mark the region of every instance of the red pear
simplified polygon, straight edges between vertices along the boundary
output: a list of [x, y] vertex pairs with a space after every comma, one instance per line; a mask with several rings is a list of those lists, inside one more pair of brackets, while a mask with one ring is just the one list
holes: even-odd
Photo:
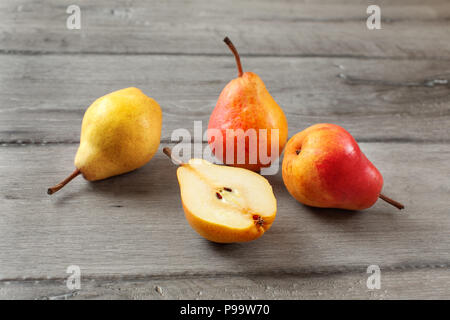
[[283, 181], [291, 195], [300, 202], [310, 206], [328, 208], [337, 208], [353, 210], [361, 210], [371, 207], [379, 197], [402, 210], [403, 205], [381, 194], [383, 183], [383, 177], [377, 168], [371, 163], [360, 149], [354, 138], [342, 127], [332, 124], [316, 124], [294, 135], [287, 143], [282, 166]]
[[269, 166], [281, 153], [287, 141], [288, 127], [286, 118], [282, 110], [269, 93], [260, 77], [256, 74], [251, 72], [243, 72], [238, 52], [229, 39], [225, 38], [224, 40], [234, 54], [236, 59], [238, 70], [238, 77], [230, 81], [220, 94], [215, 108], [210, 117], [208, 129], [208, 141], [215, 156], [224, 163], [230, 165], [258, 171], [263, 167]]

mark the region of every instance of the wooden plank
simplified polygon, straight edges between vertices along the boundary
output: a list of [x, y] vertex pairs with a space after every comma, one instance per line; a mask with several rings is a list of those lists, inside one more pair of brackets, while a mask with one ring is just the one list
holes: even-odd
[[265, 277], [256, 275], [252, 276], [211, 277], [193, 277], [169, 279], [165, 278], [159, 279], [152, 278], [132, 279], [81, 279], [81, 289], [77, 291], [70, 291], [66, 288], [64, 279], [58, 280], [19, 281], [5, 282], [0, 282], [0, 299], [49, 299], [53, 300], [66, 299], [149, 299], [153, 300], [166, 299], [281, 299], [450, 299], [450, 269], [437, 269], [381, 271], [381, 289], [369, 290], [366, 285], [368, 275], [364, 267], [357, 272], [350, 274], [317, 274], [298, 276]]
[[[163, 126], [162, 139], [168, 142], [174, 129], [183, 127], [193, 132], [193, 121], [203, 121], [204, 131], [219, 94], [228, 81], [237, 76], [233, 57], [150, 56], [90, 55], [14, 56], [2, 55], [0, 59], [2, 70], [0, 77], [0, 143], [20, 144], [25, 143], [76, 143], [79, 138], [79, 132], [84, 111], [96, 98], [114, 90], [130, 86], [137, 86], [160, 103], [163, 110]], [[292, 58], [252, 57], [243, 59], [244, 68], [258, 73], [275, 99], [283, 108], [288, 118], [290, 136], [310, 125], [321, 122], [337, 123], [345, 127], [360, 141], [395, 141], [448, 142], [450, 122], [450, 62], [436, 61], [412, 61], [321, 58]]]
[[406, 209], [401, 212], [380, 201], [364, 212], [351, 212], [310, 208], [297, 203], [285, 189], [280, 174], [268, 177], [278, 201], [278, 215], [273, 227], [262, 238], [250, 243], [226, 245], [213, 244], [201, 238], [188, 225], [183, 216], [174, 166], [160, 151], [144, 168], [128, 174], [91, 184], [79, 178], [52, 197], [45, 195], [46, 189], [72, 171], [76, 145], [25, 146], [2, 147], [0, 154], [0, 233], [0, 280], [27, 279], [65, 278], [68, 265], [80, 265], [84, 276], [93, 277], [134, 275], [141, 276], [238, 276], [258, 274], [276, 278], [284, 274], [299, 274], [317, 272], [354, 272], [375, 263], [383, 269], [448, 268], [450, 261], [449, 250], [450, 244], [449, 201], [450, 144], [374, 143], [362, 143], [361, 148], [383, 174], [385, 180], [384, 193], [405, 203]]
[[318, 2], [282, 1], [228, 1], [224, 0], [212, 2], [206, 0], [192, 1], [166, 1], [159, 3], [142, 0], [132, 2], [125, 0], [112, 2], [105, 0], [97, 1], [81, 0], [76, 3], [82, 8], [82, 29], [74, 31], [66, 29], [67, 7], [73, 2], [54, 0], [49, 1], [3, 0], [0, 6], [0, 52], [40, 53], [51, 52], [102, 52], [115, 53], [228, 54], [221, 41], [226, 34], [236, 42], [241, 53], [255, 55], [343, 56], [418, 58], [450, 58], [450, 35], [448, 31], [448, 20], [450, 16], [450, 5], [445, 1], [380, 1], [382, 12], [382, 30], [368, 30], [366, 24], [368, 3], [364, 1], [322, 1]]

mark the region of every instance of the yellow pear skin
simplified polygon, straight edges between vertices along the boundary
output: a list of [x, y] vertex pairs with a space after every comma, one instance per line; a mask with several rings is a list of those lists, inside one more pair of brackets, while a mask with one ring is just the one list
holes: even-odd
[[131, 87], [113, 92], [97, 99], [86, 111], [82, 122], [80, 144], [74, 162], [76, 169], [67, 179], [54, 187], [47, 190], [49, 194], [56, 192], [77, 175], [81, 173], [86, 180], [93, 181], [102, 179], [132, 171], [146, 164], [154, 155], [159, 147], [162, 123], [162, 115], [161, 108], [155, 100], [147, 96], [139, 89]]

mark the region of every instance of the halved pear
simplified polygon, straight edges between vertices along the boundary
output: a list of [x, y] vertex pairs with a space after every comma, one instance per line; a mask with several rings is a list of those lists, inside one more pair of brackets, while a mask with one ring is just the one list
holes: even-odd
[[256, 239], [263, 235], [271, 226], [275, 218], [277, 205], [271, 186], [265, 178], [258, 174], [246, 169], [217, 165], [201, 159], [192, 159], [187, 163], [181, 164], [177, 171], [177, 175], [180, 187], [181, 198], [186, 217], [192, 228], [205, 238], [211, 241], [221, 243], [244, 242]]

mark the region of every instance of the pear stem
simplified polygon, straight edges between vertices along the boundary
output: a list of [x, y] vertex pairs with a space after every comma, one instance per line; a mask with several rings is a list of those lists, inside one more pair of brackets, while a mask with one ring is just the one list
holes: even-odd
[[404, 209], [404, 205], [384, 195], [380, 193], [379, 198], [385, 201], [395, 207], [399, 209], [399, 210]]
[[179, 165], [183, 165], [186, 163], [184, 163], [179, 159], [173, 156], [172, 154], [172, 150], [168, 147], [164, 147], [163, 150], [164, 154], [165, 154], [174, 162]]
[[71, 175], [68, 176], [68, 177], [58, 184], [52, 187], [48, 188], [47, 193], [47, 194], [51, 195], [53, 194], [62, 188], [73, 179], [78, 176], [81, 172], [78, 168], [74, 170]]
[[231, 41], [228, 37], [225, 37], [223, 41], [225, 42], [233, 53], [235, 57], [238, 70], [238, 75], [240, 78], [243, 74], [243, 71], [241, 63], [239, 54], [237, 50]]

